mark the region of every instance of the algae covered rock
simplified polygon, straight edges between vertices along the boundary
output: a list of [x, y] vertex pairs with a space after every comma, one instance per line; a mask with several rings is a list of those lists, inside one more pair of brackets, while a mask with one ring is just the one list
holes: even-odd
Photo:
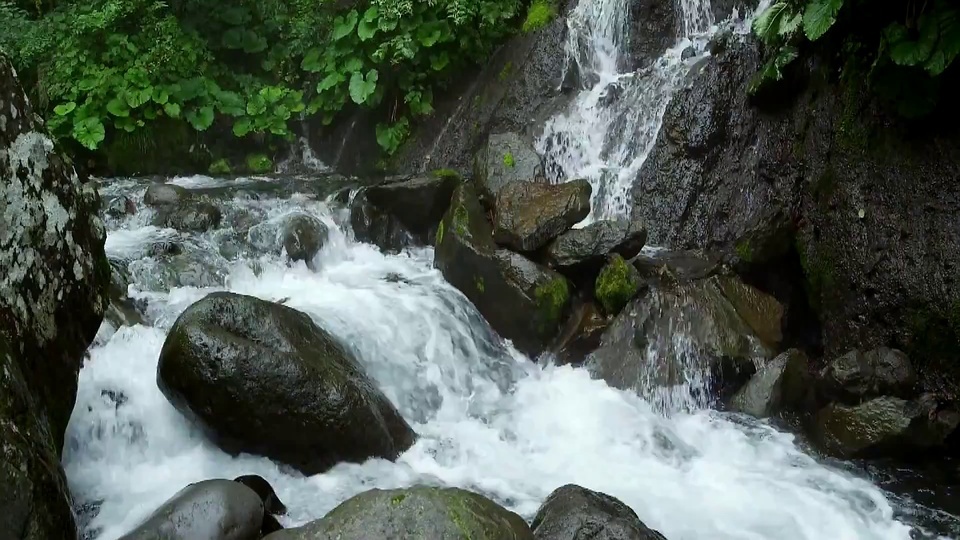
[[585, 180], [575, 180], [570, 182], [559, 184], [550, 184], [535, 182], [515, 182], [503, 187], [496, 196], [496, 212], [494, 236], [497, 243], [522, 252], [533, 251], [543, 246], [588, 216], [590, 209], [591, 185]]
[[449, 283], [458, 289], [473, 303], [495, 331], [505, 338], [512, 340], [515, 346], [524, 353], [532, 355], [542, 352], [555, 335], [570, 300], [570, 286], [563, 276], [516, 253], [498, 248], [494, 242], [490, 224], [471, 184], [462, 184], [454, 192], [450, 206], [438, 230], [435, 263]]
[[484, 496], [457, 488], [445, 488], [416, 486], [411, 488], [390, 490], [375, 489], [358, 494], [344, 502], [321, 519], [298, 528], [279, 531], [267, 536], [266, 540], [375, 540], [388, 539], [473, 540], [533, 540], [534, 536], [526, 522], [519, 516], [503, 508]]
[[300, 311], [248, 296], [229, 293], [213, 293], [190, 306], [174, 323], [161, 351], [157, 375], [159, 388], [178, 410], [197, 422], [225, 451], [264, 455], [293, 466], [309, 475], [324, 471], [340, 462], [361, 462], [372, 457], [394, 459], [414, 442], [415, 434], [396, 409], [366, 375], [356, 359], [330, 335]]
[[641, 283], [639, 272], [619, 255], [615, 254], [610, 259], [608, 263], [601, 271], [596, 280], [595, 295], [607, 314], [614, 315], [620, 312], [623, 308], [637, 293], [640, 289]]

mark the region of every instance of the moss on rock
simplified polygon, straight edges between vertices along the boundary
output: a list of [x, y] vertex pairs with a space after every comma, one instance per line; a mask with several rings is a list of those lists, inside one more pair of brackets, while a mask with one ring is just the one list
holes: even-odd
[[213, 162], [208, 169], [208, 173], [215, 176], [219, 176], [228, 175], [232, 173], [232, 169], [230, 165], [226, 159], [221, 158]]
[[250, 173], [261, 174], [272, 172], [274, 167], [272, 160], [264, 154], [258, 153], [248, 155], [246, 159], [246, 165]]
[[631, 298], [635, 296], [640, 286], [640, 281], [637, 271], [619, 255], [613, 255], [597, 277], [595, 291], [596, 297], [608, 314], [614, 314], [619, 313]]
[[569, 287], [566, 279], [562, 277], [557, 277], [539, 286], [535, 290], [535, 299], [542, 318], [542, 324], [548, 327], [552, 327], [559, 323], [561, 317], [570, 297]]
[[551, 0], [534, 0], [530, 5], [528, 9], [527, 15], [522, 26], [523, 33], [529, 33], [537, 31], [545, 27], [556, 17], [557, 11], [556, 7]]

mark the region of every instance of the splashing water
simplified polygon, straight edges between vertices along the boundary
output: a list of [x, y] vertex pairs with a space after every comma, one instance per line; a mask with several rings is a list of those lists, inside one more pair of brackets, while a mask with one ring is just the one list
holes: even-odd
[[604, 219], [622, 218], [630, 213], [629, 193], [637, 173], [650, 151], [659, 132], [664, 112], [674, 91], [691, 66], [707, 55], [706, 45], [714, 29], [709, 0], [680, 0], [681, 25], [678, 42], [650, 65], [636, 72], [620, 73], [628, 34], [629, 5], [625, 0], [582, 0], [568, 17], [567, 70], [575, 68], [586, 87], [575, 99], [567, 111], [548, 120], [536, 145], [537, 151], [546, 159], [548, 179], [556, 183], [582, 177], [589, 180], [593, 188], [591, 213], [581, 224]]
[[[86, 508], [99, 508], [85, 529], [89, 538], [112, 540], [122, 535], [188, 482], [258, 473], [269, 480], [290, 510], [284, 524], [294, 525], [318, 518], [347, 498], [366, 489], [402, 487], [418, 483], [458, 486], [484, 493], [530, 520], [551, 490], [570, 482], [617, 496], [669, 539], [908, 540], [911, 527], [900, 520], [884, 492], [855, 475], [823, 466], [797, 448], [792, 437], [758, 421], [702, 410], [663, 416], [635, 393], [613, 389], [580, 368], [538, 366], [498, 339], [468, 301], [432, 267], [432, 249], [414, 249], [392, 257], [352, 240], [343, 208], [302, 194], [283, 198], [222, 194], [223, 228], [200, 236], [149, 227], [150, 211], [108, 222], [109, 256], [127, 261], [132, 278], [129, 295], [144, 304], [148, 323], [105, 333], [81, 371], [77, 403], [68, 429], [64, 464], [73, 495]], [[361, 464], [342, 464], [324, 474], [304, 477], [260, 456], [229, 456], [215, 447], [165, 400], [156, 385], [157, 358], [166, 333], [187, 305], [214, 290], [230, 290], [271, 300], [288, 299], [287, 304], [306, 313], [352, 348], [375, 381], [421, 436], [395, 463], [377, 459]], [[290, 212], [309, 212], [330, 226], [330, 239], [309, 270], [303, 262], [289, 267], [280, 253], [228, 246], [250, 241], [255, 228], [277, 222]], [[178, 239], [194, 273], [171, 272], [172, 257], [151, 255], [152, 242]], [[118, 181], [107, 189], [140, 198], [144, 187]], [[159, 275], [167, 288], [154, 286]]]

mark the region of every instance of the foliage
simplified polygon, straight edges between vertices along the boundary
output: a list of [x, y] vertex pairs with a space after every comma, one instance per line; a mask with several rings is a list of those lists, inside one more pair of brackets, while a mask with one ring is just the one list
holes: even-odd
[[753, 20], [753, 31], [768, 49], [767, 60], [751, 84], [750, 92], [755, 93], [768, 84], [782, 79], [786, 67], [799, 57], [800, 48], [807, 43], [830, 39], [843, 43], [842, 52], [848, 59], [866, 60], [870, 82], [880, 95], [896, 103], [899, 112], [906, 116], [919, 116], [931, 112], [936, 103], [935, 99], [938, 77], [951, 67], [960, 53], [960, 8], [948, 0], [868, 2], [864, 0], [783, 0], [772, 4]]
[[377, 109], [387, 120], [376, 127], [376, 140], [387, 154], [397, 151], [418, 118], [433, 112], [433, 95], [465, 67], [482, 61], [510, 31], [520, 0], [362, 0], [349, 9], [339, 8], [343, 3], [314, 0], [240, 0], [226, 4], [205, 0], [100, 0], [22, 1], [0, 0], [0, 16], [6, 21], [0, 32], [0, 46], [12, 57], [57, 136], [71, 139], [93, 151], [120, 133], [135, 133], [161, 118], [187, 123], [197, 133], [212, 130], [255, 141], [291, 137], [292, 122], [317, 115], [324, 125], [356, 106]]
[[618, 314], [636, 294], [640, 286], [638, 277], [635, 269], [619, 255], [613, 255], [601, 271], [596, 280], [595, 287], [595, 295], [607, 314]]
[[557, 13], [556, 8], [552, 0], [533, 0], [529, 6], [526, 17], [522, 26], [523, 33], [530, 33], [541, 29], [547, 25], [553, 20]]

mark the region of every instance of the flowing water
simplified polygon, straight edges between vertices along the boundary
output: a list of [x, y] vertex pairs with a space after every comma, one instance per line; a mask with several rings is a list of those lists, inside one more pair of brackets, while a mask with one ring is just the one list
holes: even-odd
[[[389, 488], [421, 483], [458, 486], [481, 492], [530, 519], [549, 491], [570, 482], [617, 496], [671, 540], [767, 539], [790, 540], [910, 539], [912, 507], [898, 503], [861, 476], [822, 465], [801, 450], [792, 437], [761, 422], [705, 410], [662, 415], [635, 393], [615, 390], [580, 369], [537, 365], [498, 339], [466, 299], [432, 267], [432, 249], [416, 249], [392, 257], [352, 240], [345, 211], [331, 198], [313, 195], [330, 192], [301, 179], [292, 190], [265, 189], [261, 178], [239, 188], [201, 177], [175, 180], [218, 200], [224, 212], [224, 228], [200, 236], [150, 227], [150, 210], [108, 222], [107, 252], [131, 272], [130, 294], [147, 314], [145, 324], [112, 329], [106, 322], [81, 372], [77, 404], [67, 434], [64, 464], [73, 494], [85, 508], [99, 508], [87, 526], [88, 538], [110, 540], [122, 535], [185, 484], [203, 479], [253, 473], [267, 477], [290, 510], [284, 524], [294, 525], [318, 518], [349, 496], [374, 487]], [[167, 329], [187, 306], [213, 290], [229, 290], [278, 301], [305, 312], [354, 350], [367, 370], [422, 437], [394, 463], [380, 460], [340, 465], [323, 475], [304, 477], [259, 456], [230, 456], [217, 449], [166, 401], [156, 386], [156, 363]], [[310, 271], [304, 263], [290, 265], [261, 239], [274, 237], [282, 217], [292, 212], [309, 212], [328, 224], [332, 235]], [[108, 198], [124, 192], [139, 203], [146, 185], [112, 180], [103, 191]], [[153, 255], [152, 245], [180, 242], [181, 255]]]

